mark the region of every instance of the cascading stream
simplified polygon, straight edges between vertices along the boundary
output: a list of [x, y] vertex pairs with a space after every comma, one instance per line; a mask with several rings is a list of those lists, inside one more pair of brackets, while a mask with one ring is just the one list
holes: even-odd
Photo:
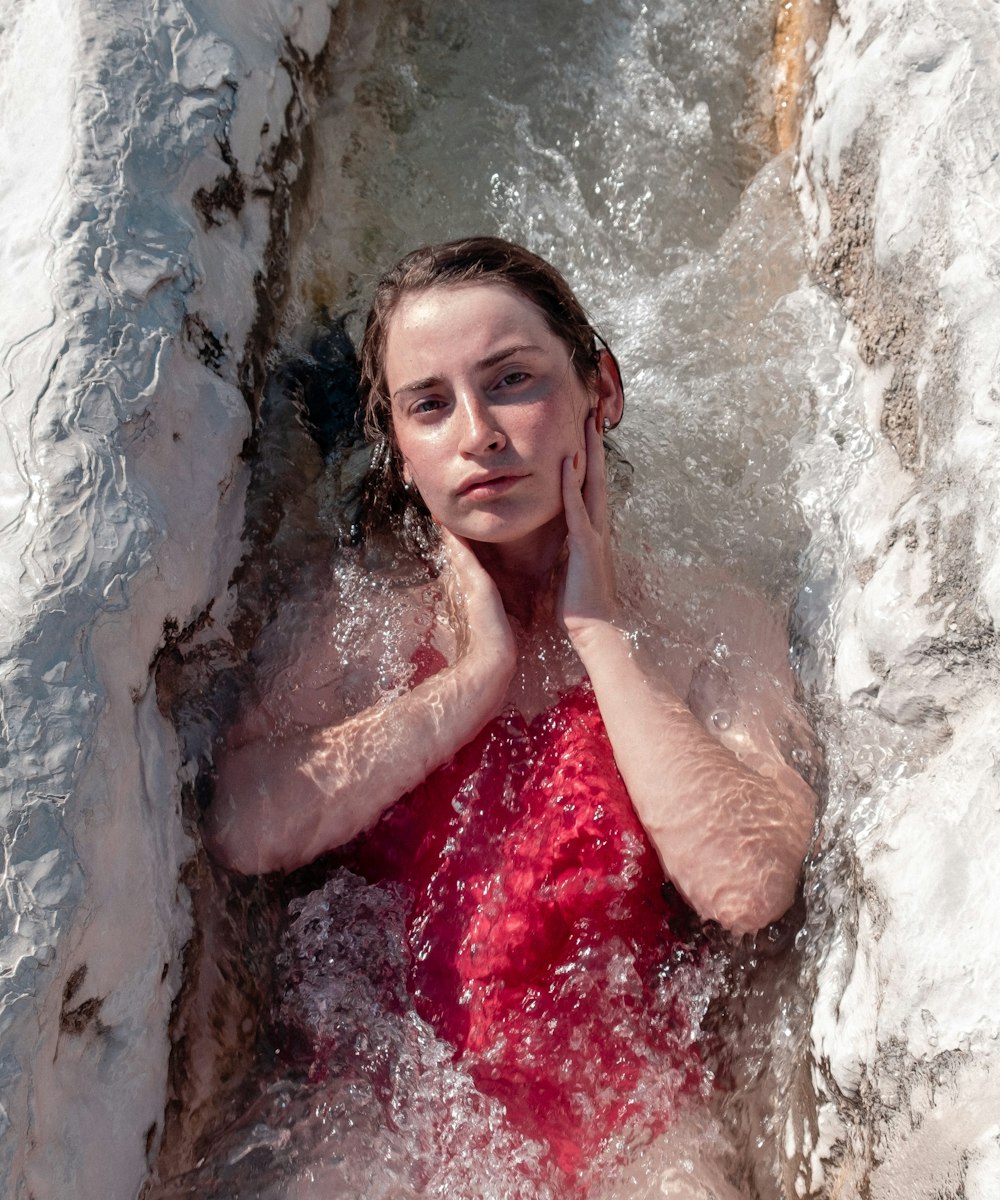
[[[293, 268], [293, 296], [283, 357], [294, 363], [314, 341], [319, 313], [358, 313], [376, 272], [414, 245], [467, 232], [494, 232], [530, 245], [564, 269], [622, 361], [629, 401], [618, 442], [635, 472], [617, 507], [625, 556], [648, 564], [647, 576], [720, 570], [767, 595], [781, 618], [811, 581], [798, 485], [818, 414], [849, 382], [833, 351], [840, 321], [827, 297], [806, 282], [801, 233], [785, 159], [768, 160], [752, 105], [764, 102], [772, 12], [766, 3], [743, 4], [735, 15], [621, 0], [613, 5], [566, 4], [480, 11], [470, 4], [359, 5], [345, 12], [329, 69], [335, 88], [312, 125], [311, 183]], [[531, 1197], [563, 1194], [543, 1148], [508, 1129], [497, 1106], [401, 998], [392, 930], [402, 919], [402, 900], [337, 879], [296, 904], [295, 933], [279, 958], [305, 993], [280, 1007], [279, 1027], [292, 1010], [295, 1038], [336, 1047], [330, 1066], [297, 1074], [280, 1037], [262, 1071], [258, 1098], [216, 1143], [205, 1164], [163, 1193], [165, 1197], [372, 1195]], [[715, 1173], [723, 1170], [766, 1195], [776, 1188], [785, 1091], [799, 1061], [807, 1013], [797, 955], [783, 951], [769, 964], [765, 944], [733, 961], [725, 951], [683, 988], [699, 1022], [726, 1006], [731, 1050], [710, 1067], [705, 1090], [716, 1112], [686, 1118], [647, 1152], [619, 1144], [591, 1166], [591, 1195], [644, 1197], [670, 1178], [693, 1195], [729, 1195]], [[303, 631], [336, 605], [345, 642], [384, 647], [383, 677], [398, 682], [403, 665], [393, 659], [393, 616], [378, 586], [358, 575], [348, 556], [329, 577], [305, 571], [256, 657], [259, 672], [288, 670], [289, 646], [309, 643]], [[345, 457], [336, 451], [318, 478], [313, 520], [339, 522]], [[646, 1080], [638, 1100], [651, 1111], [676, 1089], [664, 1058], [660, 1081]], [[685, 597], [694, 612], [712, 593], [703, 581]], [[275, 386], [268, 411], [277, 430], [284, 399]], [[328, 938], [341, 948], [338, 968], [324, 956]], [[630, 1037], [644, 1048], [648, 1033], [638, 1024]], [[799, 948], [816, 942], [808, 927], [798, 935]], [[328, 994], [316, 964], [328, 961]], [[694, 1178], [676, 1165], [694, 1158]], [[272, 453], [288, 453], [281, 435]]]

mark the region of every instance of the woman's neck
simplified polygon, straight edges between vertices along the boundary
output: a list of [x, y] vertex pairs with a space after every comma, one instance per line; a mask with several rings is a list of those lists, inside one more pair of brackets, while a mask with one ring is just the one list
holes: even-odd
[[478, 558], [495, 582], [507, 612], [526, 628], [544, 621], [554, 622], [558, 571], [565, 553], [566, 526], [561, 514], [555, 521], [516, 543], [475, 543], [474, 548]]

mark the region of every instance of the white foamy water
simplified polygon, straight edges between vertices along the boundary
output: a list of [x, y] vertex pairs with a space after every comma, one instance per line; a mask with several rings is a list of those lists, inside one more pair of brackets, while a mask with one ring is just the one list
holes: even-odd
[[[761, 4], [711, 19], [689, 7], [566, 5], [482, 12], [472, 6], [421, 4], [348, 13], [330, 68], [335, 92], [315, 117], [307, 223], [296, 253], [292, 323], [308, 337], [314, 303], [340, 314], [363, 306], [373, 277], [407, 248], [464, 232], [498, 232], [542, 251], [565, 271], [621, 357], [629, 403], [619, 442], [636, 471], [620, 515], [626, 548], [673, 571], [718, 566], [768, 594], [779, 614], [791, 607], [806, 575], [807, 528], [799, 503], [802, 448], [815, 436], [818, 409], [848, 381], [830, 345], [840, 331], [831, 301], [808, 283], [787, 159], [770, 163], [752, 140], [749, 118], [769, 45], [769, 10]], [[396, 1063], [380, 1100], [376, 1084], [344, 1067], [317, 1090], [263, 1067], [260, 1098], [206, 1153], [206, 1162], [163, 1195], [321, 1194], [326, 1187], [343, 1194], [426, 1188], [426, 1195], [559, 1196], [562, 1183], [546, 1169], [544, 1149], [518, 1139], [416, 1016], [391, 1018], [359, 982], [356, 1011], [337, 1015], [372, 1031], [358, 1061]], [[723, 1170], [742, 1187], [779, 1187], [784, 1094], [803, 1049], [808, 1004], [789, 955], [723, 986], [724, 956], [693, 992], [696, 1009], [732, 989], [732, 1005], [749, 1013], [743, 1032], [729, 1025], [738, 1080], [712, 1116], [707, 1107], [647, 1153], [617, 1145], [591, 1169], [617, 1197], [652, 1195], [683, 1162], [699, 1163], [671, 1186], [728, 1198]], [[387, 917], [359, 916], [347, 960]], [[337, 584], [337, 594], [368, 612], [372, 598]], [[367, 1149], [346, 1133], [356, 1122], [366, 1129]], [[686, 598], [694, 610], [707, 599], [696, 591]], [[664, 1105], [650, 1080], [648, 1103]], [[663, 1096], [670, 1094], [669, 1069], [663, 1065]]]

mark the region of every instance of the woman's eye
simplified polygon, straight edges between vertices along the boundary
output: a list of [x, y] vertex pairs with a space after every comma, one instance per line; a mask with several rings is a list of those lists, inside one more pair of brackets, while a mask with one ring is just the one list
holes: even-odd
[[437, 398], [431, 397], [425, 397], [415, 402], [411, 410], [414, 414], [424, 414], [436, 411], [442, 406], [443, 402]]
[[528, 378], [527, 372], [513, 371], [504, 375], [500, 380], [498, 386], [503, 387], [510, 387], [515, 386]]

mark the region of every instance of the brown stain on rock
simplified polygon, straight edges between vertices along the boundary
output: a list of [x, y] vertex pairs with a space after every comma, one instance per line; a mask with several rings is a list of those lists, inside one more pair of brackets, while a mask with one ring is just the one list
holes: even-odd
[[[246, 1081], [255, 1061], [257, 1038], [265, 1022], [280, 911], [268, 881], [232, 878], [212, 866], [203, 850], [189, 863], [184, 881], [194, 905], [194, 933], [184, 952], [183, 981], [171, 1012], [172, 1047], [168, 1073], [168, 1093], [159, 1145], [151, 1144], [156, 1153], [155, 1178], [167, 1182], [195, 1168], [201, 1158], [211, 1153], [215, 1138], [247, 1105]], [[155, 1200], [161, 1193], [159, 1184], [149, 1186], [143, 1200]]]
[[811, 62], [825, 42], [835, 8], [835, 0], [780, 0], [777, 11], [772, 54], [772, 68], [774, 107], [774, 134], [777, 151], [782, 151], [797, 144], [803, 114], [812, 90]]
[[938, 409], [939, 392], [948, 388], [947, 345], [938, 346], [937, 371], [925, 381], [923, 396], [918, 387], [926, 341], [935, 324], [936, 306], [919, 261], [903, 259], [880, 263], [875, 255], [873, 217], [878, 169], [878, 151], [859, 140], [842, 160], [839, 185], [826, 184], [831, 230], [817, 251], [814, 267], [819, 279], [841, 303], [857, 333], [859, 358], [870, 368], [892, 367], [892, 373], [882, 396], [881, 431], [908, 470], [917, 470], [922, 464], [922, 441], [928, 416]]
[[192, 197], [192, 205], [200, 217], [205, 228], [222, 225], [227, 220], [240, 215], [246, 202], [246, 184], [231, 149], [228, 139], [222, 137], [218, 142], [221, 158], [228, 170], [217, 177], [212, 187], [200, 187]]
[[81, 1036], [90, 1030], [98, 1036], [108, 1032], [108, 1027], [100, 1020], [100, 1012], [104, 1001], [103, 997], [91, 997], [77, 1004], [73, 1003], [86, 978], [87, 968], [85, 964], [80, 964], [70, 975], [64, 987], [59, 1019], [59, 1033], [74, 1036]]

